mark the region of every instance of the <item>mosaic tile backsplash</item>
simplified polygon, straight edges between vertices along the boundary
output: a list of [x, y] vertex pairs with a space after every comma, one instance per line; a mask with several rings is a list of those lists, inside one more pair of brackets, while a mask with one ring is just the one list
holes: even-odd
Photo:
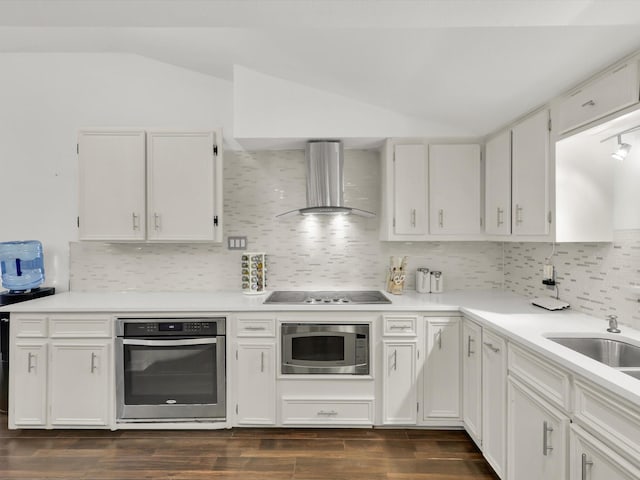
[[[69, 289], [77, 291], [179, 291], [241, 290], [240, 262], [241, 252], [226, 250], [226, 236], [247, 235], [249, 251], [265, 251], [268, 255], [267, 289], [384, 289], [389, 256], [408, 255], [408, 271], [413, 272], [419, 266], [443, 271], [445, 289], [502, 289], [503, 244], [491, 242], [418, 242], [412, 243], [382, 242], [378, 241], [378, 220], [352, 216], [299, 216], [277, 219], [275, 215], [306, 205], [306, 189], [304, 151], [225, 152], [224, 172], [224, 244], [112, 244], [80, 242], [70, 244], [71, 269]], [[378, 152], [366, 150], [345, 150], [345, 205], [378, 212], [380, 199], [380, 169]], [[406, 289], [415, 289], [415, 276], [408, 275]]]
[[[640, 329], [640, 234], [640, 230], [615, 231], [613, 243], [584, 243], [556, 244], [555, 253], [551, 260], [556, 269], [556, 277], [560, 299], [570, 302], [571, 308], [603, 319], [603, 326], [605, 326], [605, 316], [611, 314], [619, 315], [619, 322]], [[553, 253], [552, 245], [547, 243], [504, 243], [505, 258], [504, 273], [505, 289], [530, 297], [547, 296], [555, 296], [556, 292], [554, 287], [547, 287], [541, 283], [544, 259]]]

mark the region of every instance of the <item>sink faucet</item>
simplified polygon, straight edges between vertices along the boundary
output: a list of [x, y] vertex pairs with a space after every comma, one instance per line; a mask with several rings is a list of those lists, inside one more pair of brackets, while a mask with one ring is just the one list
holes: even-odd
[[609, 327], [607, 329], [608, 332], [613, 333], [620, 333], [621, 331], [618, 327], [617, 315], [609, 315], [606, 317], [609, 323]]

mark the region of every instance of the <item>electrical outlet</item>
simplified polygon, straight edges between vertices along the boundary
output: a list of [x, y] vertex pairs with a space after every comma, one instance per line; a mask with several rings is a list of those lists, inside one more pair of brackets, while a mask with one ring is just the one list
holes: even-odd
[[246, 250], [247, 246], [247, 236], [228, 236], [228, 250]]

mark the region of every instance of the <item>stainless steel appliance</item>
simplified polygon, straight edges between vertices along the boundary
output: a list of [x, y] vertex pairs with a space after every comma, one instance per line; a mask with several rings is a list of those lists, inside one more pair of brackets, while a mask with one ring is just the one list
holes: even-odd
[[226, 419], [226, 380], [225, 347], [226, 317], [201, 317], [197, 318], [119, 318], [116, 322], [116, 374], [117, 420], [121, 422], [215, 421]]
[[369, 324], [363, 324], [289, 323], [282, 323], [281, 328], [281, 374], [326, 374], [369, 375]]
[[263, 304], [316, 305], [375, 304], [390, 304], [391, 302], [382, 292], [378, 291], [273, 291]]

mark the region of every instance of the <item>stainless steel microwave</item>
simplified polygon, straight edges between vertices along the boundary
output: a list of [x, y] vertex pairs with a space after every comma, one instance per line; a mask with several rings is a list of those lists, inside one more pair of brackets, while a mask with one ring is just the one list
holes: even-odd
[[313, 323], [282, 323], [281, 328], [281, 374], [326, 374], [369, 375], [369, 337], [369, 324], [335, 324]]

